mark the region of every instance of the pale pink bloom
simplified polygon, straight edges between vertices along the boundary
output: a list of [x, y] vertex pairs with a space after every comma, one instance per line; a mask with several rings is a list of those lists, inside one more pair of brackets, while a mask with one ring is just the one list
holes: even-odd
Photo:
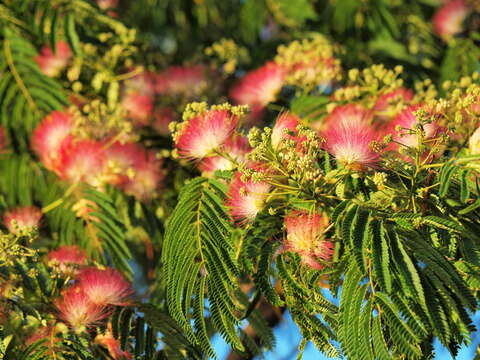
[[300, 119], [295, 115], [288, 112], [284, 112], [278, 117], [272, 130], [271, 137], [271, 142], [274, 149], [277, 149], [285, 139], [298, 140], [296, 136], [293, 136], [287, 133], [290, 132], [297, 133], [297, 126], [300, 125]]
[[19, 206], [3, 214], [3, 221], [8, 230], [12, 233], [16, 234], [20, 231], [39, 227], [42, 214], [41, 210], [34, 206]]
[[108, 316], [108, 312], [103, 304], [96, 304], [91, 301], [87, 294], [83, 292], [81, 288], [77, 286], [72, 286], [63, 292], [61, 297], [55, 300], [54, 304], [58, 311], [59, 318], [64, 321], [69, 325], [77, 332], [83, 331], [87, 328], [96, 324], [101, 320]]
[[172, 66], [161, 72], [156, 77], [156, 83], [155, 87], [157, 94], [173, 96], [192, 96], [197, 95], [206, 89], [208, 85], [206, 74], [208, 73], [203, 65], [193, 65], [191, 66]]
[[346, 127], [355, 126], [368, 126], [372, 116], [371, 112], [366, 109], [362, 106], [358, 104], [348, 104], [346, 105], [340, 105], [334, 108], [334, 109], [324, 120], [324, 129], [328, 132], [329, 127], [342, 126]]
[[345, 167], [356, 171], [375, 166], [379, 159], [379, 154], [371, 148], [371, 143], [377, 140], [377, 134], [368, 124], [355, 120], [344, 120], [346, 121], [330, 122], [327, 130], [322, 134], [325, 139], [325, 149], [335, 157], [336, 161]]
[[72, 56], [71, 50], [66, 42], [62, 41], [58, 41], [56, 44], [56, 52], [54, 53], [51, 48], [47, 46], [43, 46], [41, 50], [39, 55], [34, 58], [40, 69], [44, 74], [51, 77], [55, 77], [59, 75], [64, 69], [67, 65], [69, 60]]
[[73, 269], [72, 265], [85, 265], [87, 258], [85, 250], [81, 249], [75, 245], [62, 245], [58, 249], [50, 251], [47, 256], [48, 262], [59, 266], [60, 271], [66, 273]]
[[452, 0], [447, 2], [436, 11], [432, 20], [434, 32], [441, 37], [444, 41], [448, 41], [454, 36], [462, 32], [464, 28], [463, 23], [471, 11], [465, 0]]
[[303, 262], [309, 266], [316, 269], [322, 269], [325, 262], [329, 262], [332, 258], [333, 254], [333, 243], [324, 239], [324, 232], [329, 223], [327, 218], [319, 214], [312, 214], [302, 211], [293, 211], [285, 217], [284, 221], [287, 232], [287, 236], [284, 242], [284, 246], [285, 250], [298, 253], [301, 257]]
[[59, 172], [59, 164], [60, 150], [65, 142], [69, 142], [71, 139], [71, 133], [73, 129], [73, 122], [70, 114], [66, 112], [54, 111], [43, 119], [33, 132], [31, 143], [32, 149], [35, 151], [46, 168], [57, 173]]
[[104, 163], [105, 167], [104, 171], [105, 181], [113, 185], [122, 185], [129, 181], [134, 175], [134, 171], [136, 167], [147, 162], [147, 151], [140, 145], [136, 143], [124, 143], [116, 142], [105, 148], [104, 153], [105, 159]]
[[143, 127], [149, 125], [152, 120], [154, 104], [152, 98], [148, 95], [132, 92], [128, 93], [122, 98], [121, 105], [127, 113], [127, 117], [131, 119], [134, 125], [138, 127]]
[[120, 187], [126, 194], [131, 195], [142, 201], [147, 201], [151, 199], [163, 185], [164, 173], [162, 167], [162, 160], [157, 158], [153, 152], [150, 151], [145, 154], [144, 161], [137, 162], [133, 169], [133, 177], [129, 177], [127, 182], [121, 184]]
[[[396, 142], [415, 149], [419, 145], [417, 135], [408, 130], [409, 129], [415, 131], [415, 126], [418, 122], [414, 112], [421, 109], [421, 105], [411, 105], [397, 115], [390, 125], [393, 138]], [[435, 122], [422, 125], [425, 133], [425, 139], [431, 139], [437, 136], [443, 129]], [[393, 143], [392, 145], [394, 149], [398, 149], [398, 144]], [[396, 131], [397, 126], [402, 128], [400, 132]]]
[[229, 186], [226, 204], [229, 209], [231, 217], [238, 223], [243, 224], [254, 220], [258, 213], [263, 210], [268, 195], [271, 189], [271, 185], [263, 181], [255, 182], [251, 179], [246, 182], [242, 181], [242, 173], [236, 172]]
[[163, 136], [169, 136], [171, 132], [169, 128], [169, 124], [176, 119], [176, 114], [174, 110], [170, 108], [166, 107], [160, 107], [154, 110], [153, 121], [152, 125], [151, 125], [156, 132]]
[[130, 304], [131, 300], [130, 297], [134, 292], [129, 282], [116, 270], [112, 268], [100, 269], [93, 267], [87, 267], [80, 271], [77, 278], [79, 287], [89, 300], [91, 302], [95, 304], [104, 306], [109, 305], [119, 305], [124, 306]]
[[397, 89], [379, 96], [375, 104], [374, 109], [376, 115], [383, 116], [385, 115], [390, 116], [391, 112], [390, 108], [392, 104], [395, 104], [401, 101], [405, 103], [410, 102], [413, 98], [414, 94], [412, 90], [401, 87]]
[[476, 155], [480, 154], [480, 126], [472, 135], [469, 140], [469, 148], [470, 152], [472, 155]]
[[[153, 96], [155, 93], [155, 84], [156, 78], [155, 80], [156, 75], [154, 73], [147, 71], [143, 71], [143, 72], [135, 76], [125, 80], [124, 85], [125, 91], [128, 93], [137, 93], [143, 95]], [[134, 68], [129, 70], [134, 71]]]
[[285, 83], [287, 73], [283, 67], [273, 62], [268, 62], [263, 66], [248, 73], [233, 86], [230, 91], [230, 98], [237, 104], [249, 106], [251, 111], [249, 119], [249, 123], [253, 123], [257, 121], [262, 117], [264, 109], [269, 103], [275, 101], [280, 91]]
[[72, 183], [83, 182], [93, 186], [100, 186], [103, 180], [102, 178], [105, 161], [105, 155], [102, 143], [92, 140], [79, 140], [77, 141], [72, 141], [64, 145], [60, 150], [59, 164], [60, 176], [63, 179]]
[[224, 144], [234, 131], [240, 119], [228, 110], [209, 110], [190, 119], [181, 125], [182, 126], [175, 138], [176, 147], [180, 156], [186, 158], [201, 159], [210, 155], [221, 146]]
[[[248, 139], [243, 136], [235, 135], [227, 139], [220, 152], [228, 155], [228, 157], [224, 156], [215, 156], [204, 158], [198, 166], [203, 173], [211, 174], [219, 170], [231, 170], [235, 168], [237, 163], [245, 161], [247, 153], [251, 152], [251, 147], [249, 146]], [[230, 161], [234, 159], [234, 162]]]
[[95, 343], [99, 344], [107, 349], [112, 359], [117, 360], [132, 360], [132, 355], [127, 351], [123, 351], [118, 340], [114, 338], [111, 323], [109, 323], [108, 328], [104, 334], [98, 334], [95, 338]]

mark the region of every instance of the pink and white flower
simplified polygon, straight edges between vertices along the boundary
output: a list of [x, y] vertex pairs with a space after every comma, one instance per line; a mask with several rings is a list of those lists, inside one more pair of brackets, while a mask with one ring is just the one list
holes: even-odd
[[242, 179], [242, 172], [236, 172], [229, 186], [226, 204], [229, 209], [231, 217], [237, 222], [241, 224], [253, 221], [259, 212], [262, 211], [266, 203], [267, 197], [271, 189], [271, 185], [263, 181], [256, 182], [251, 179], [245, 182]]
[[42, 214], [41, 210], [34, 206], [20, 206], [4, 213], [3, 217], [3, 221], [8, 230], [13, 234], [17, 234], [23, 230], [27, 230], [39, 227]]
[[102, 306], [111, 305], [117, 305], [124, 306], [130, 304], [131, 300], [130, 298], [134, 292], [129, 282], [116, 270], [112, 268], [107, 268], [103, 270], [93, 267], [88, 267], [81, 270], [77, 277], [79, 289], [83, 292], [91, 303]]
[[297, 138], [287, 133], [290, 132], [297, 133], [297, 126], [300, 125], [300, 119], [295, 115], [288, 112], [284, 112], [278, 117], [272, 130], [271, 137], [271, 142], [274, 149], [278, 149], [284, 139], [289, 139], [294, 140]]
[[375, 131], [367, 124], [355, 118], [335, 122], [330, 121], [328, 129], [323, 134], [325, 141], [324, 148], [336, 158], [337, 162], [341, 164], [346, 168], [356, 171], [364, 170], [369, 167], [374, 167], [378, 161], [380, 156], [378, 152], [374, 151], [371, 146], [372, 142], [377, 140], [378, 137]]
[[432, 20], [434, 32], [447, 42], [454, 36], [462, 32], [464, 28], [463, 24], [467, 17], [471, 11], [465, 0], [451, 0], [448, 1], [438, 9], [434, 15]]
[[77, 332], [85, 331], [87, 328], [96, 324], [101, 320], [108, 316], [108, 312], [103, 305], [93, 303], [87, 295], [77, 286], [72, 286], [62, 293], [62, 296], [55, 301], [54, 304], [58, 311], [59, 318], [64, 321], [69, 325]]
[[331, 261], [333, 254], [333, 243], [324, 239], [324, 232], [328, 225], [328, 218], [319, 214], [311, 214], [301, 211], [293, 211], [285, 217], [284, 221], [287, 232], [287, 236], [284, 242], [284, 246], [285, 250], [298, 253], [301, 257], [303, 262], [314, 269], [322, 269], [326, 262]]
[[228, 157], [218, 155], [202, 159], [198, 167], [204, 173], [210, 174], [220, 170], [231, 170], [235, 168], [237, 163], [243, 162], [246, 158], [246, 154], [250, 152], [251, 148], [248, 142], [248, 139], [243, 136], [235, 135], [227, 139], [220, 152], [228, 155]]
[[412, 90], [401, 87], [393, 91], [383, 94], [379, 96], [376, 102], [374, 107], [374, 111], [377, 116], [391, 116], [393, 111], [393, 115], [395, 115], [396, 110], [394, 107], [393, 110], [391, 106], [399, 102], [408, 103], [413, 99], [414, 94]]
[[44, 118], [36, 128], [33, 133], [31, 144], [32, 148], [38, 155], [41, 161], [47, 169], [58, 173], [59, 167], [60, 150], [63, 146], [64, 143], [71, 141], [72, 136], [70, 135], [73, 129], [73, 121], [70, 114], [67, 112], [54, 111]]
[[154, 106], [152, 98], [148, 95], [143, 94], [135, 92], [125, 94], [122, 100], [121, 105], [126, 112], [128, 117], [132, 120], [134, 125], [138, 127], [142, 127], [146, 126], [150, 124], [152, 120]]
[[239, 120], [238, 116], [233, 114], [228, 110], [218, 109], [216, 110], [209, 110], [197, 115], [181, 124], [181, 128], [174, 136], [176, 147], [180, 156], [186, 158], [200, 159], [212, 155], [212, 153], [223, 145], [232, 134], [237, 126]]
[[249, 106], [251, 111], [248, 122], [251, 124], [254, 123], [260, 119], [267, 104], [276, 100], [278, 94], [284, 85], [287, 74], [284, 68], [274, 62], [268, 62], [263, 66], [248, 73], [235, 84], [230, 91], [230, 98], [237, 104]]
[[156, 83], [155, 87], [157, 94], [173, 96], [185, 96], [189, 97], [198, 95], [207, 88], [208, 84], [207, 75], [207, 71], [203, 65], [195, 65], [191, 66], [172, 66], [161, 72], [156, 77]]
[[96, 187], [102, 185], [103, 179], [103, 174], [105, 159], [103, 144], [99, 142], [91, 140], [75, 140], [63, 145], [60, 150], [59, 165], [60, 177], [72, 183], [83, 182]]
[[63, 41], [58, 41], [56, 44], [56, 52], [54, 53], [51, 48], [47, 46], [43, 46], [41, 50], [39, 55], [34, 58], [40, 69], [44, 74], [50, 77], [56, 77], [64, 70], [72, 56], [72, 53], [67, 43]]
[[86, 265], [87, 256], [85, 250], [81, 249], [75, 245], [64, 245], [55, 250], [50, 251], [47, 256], [48, 262], [55, 265], [59, 267], [60, 271], [65, 273], [69, 272], [73, 269], [75, 265]]
[[162, 185], [164, 177], [164, 173], [162, 167], [162, 160], [157, 158], [153, 152], [150, 151], [146, 153], [143, 161], [136, 163], [133, 169], [133, 177], [129, 177], [127, 181], [120, 186], [126, 194], [131, 195], [142, 201], [148, 201], [154, 196]]

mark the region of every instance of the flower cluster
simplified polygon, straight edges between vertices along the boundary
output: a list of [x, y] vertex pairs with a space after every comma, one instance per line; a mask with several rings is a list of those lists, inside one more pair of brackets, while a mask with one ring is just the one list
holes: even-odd
[[100, 140], [79, 138], [73, 135], [74, 131], [74, 125], [73, 116], [67, 111], [56, 111], [43, 119], [34, 132], [32, 138], [32, 147], [46, 168], [54, 172], [61, 178], [72, 183], [85, 183], [101, 189], [106, 183], [116, 186], [141, 200], [147, 200], [152, 198], [160, 187], [163, 178], [162, 161], [154, 152], [144, 149], [141, 145], [132, 142], [122, 143], [114, 139], [107, 138]]

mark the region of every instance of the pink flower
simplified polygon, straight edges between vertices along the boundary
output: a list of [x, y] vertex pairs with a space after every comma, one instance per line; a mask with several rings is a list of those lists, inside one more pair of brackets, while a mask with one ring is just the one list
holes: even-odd
[[472, 135], [469, 140], [469, 148], [470, 152], [472, 155], [476, 155], [480, 154], [480, 127], [476, 129], [476, 130]]
[[32, 148], [39, 156], [41, 161], [47, 169], [54, 171], [58, 173], [59, 169], [59, 164], [60, 150], [64, 143], [71, 141], [71, 133], [73, 129], [73, 122], [71, 116], [66, 112], [54, 111], [44, 118], [36, 128], [33, 133], [32, 140]]
[[[137, 93], [143, 95], [153, 96], [155, 93], [155, 79], [156, 75], [154, 73], [147, 71], [143, 71], [143, 72], [135, 76], [128, 79], [124, 81], [125, 91], [128, 93]], [[130, 69], [130, 71], [134, 71], [136, 69]]]
[[80, 140], [76, 141], [72, 141], [66, 144], [60, 149], [59, 166], [61, 178], [72, 183], [83, 182], [93, 186], [97, 186], [101, 185], [103, 180], [102, 178], [105, 160], [104, 153], [103, 144], [99, 142], [91, 140]]
[[171, 132], [169, 128], [169, 124], [176, 119], [176, 115], [174, 110], [170, 108], [166, 107], [163, 107], [155, 109], [153, 118], [154, 117], [152, 125], [153, 129], [163, 136], [169, 136]]
[[69, 272], [73, 265], [85, 265], [87, 258], [85, 250], [81, 249], [75, 245], [63, 245], [65, 246], [60, 246], [57, 250], [53, 250], [48, 253], [47, 257], [49, 262], [53, 263], [59, 266], [60, 272]]
[[400, 102], [398, 101], [408, 102], [413, 99], [414, 94], [412, 90], [401, 87], [393, 91], [383, 94], [378, 98], [374, 108], [376, 115], [390, 115], [389, 113], [391, 105]]
[[21, 206], [13, 209], [4, 213], [3, 217], [3, 221], [5, 225], [10, 232], [17, 235], [20, 231], [39, 227], [42, 214], [41, 210], [34, 206]]
[[89, 300], [92, 303], [103, 306], [110, 305], [119, 305], [124, 306], [130, 303], [130, 297], [134, 292], [130, 284], [117, 270], [110, 268], [103, 270], [93, 267], [88, 267], [81, 270], [77, 278], [79, 287]]
[[273, 62], [268, 62], [263, 66], [248, 73], [234, 85], [230, 92], [230, 98], [236, 103], [242, 105], [249, 105], [251, 111], [249, 123], [253, 123], [259, 120], [263, 116], [263, 111], [267, 104], [276, 100], [278, 94], [285, 83], [286, 75], [285, 69], [281, 66]]
[[95, 343], [96, 343], [104, 347], [108, 350], [110, 356], [115, 360], [132, 360], [132, 355], [127, 351], [123, 351], [118, 340], [114, 338], [111, 323], [109, 323], [107, 331], [103, 334], [98, 334], [95, 338]]
[[340, 120], [338, 122], [328, 121], [329, 127], [323, 134], [325, 141], [325, 149], [335, 157], [337, 161], [345, 167], [355, 171], [363, 170], [368, 167], [373, 167], [379, 161], [379, 154], [371, 148], [371, 142], [377, 140], [377, 135], [370, 126], [362, 121], [361, 118], [352, 118]]
[[105, 10], [105, 9], [109, 9], [116, 8], [118, 5], [119, 0], [97, 0], [97, 4], [101, 10], [102, 9]]
[[72, 54], [69, 47], [67, 43], [63, 41], [58, 41], [56, 45], [56, 51], [54, 54], [51, 48], [47, 46], [43, 46], [41, 50], [39, 55], [34, 58], [40, 69], [44, 74], [51, 77], [55, 77], [59, 75], [67, 65], [70, 58], [71, 58]]
[[[251, 152], [251, 147], [249, 146], [247, 138], [238, 135], [234, 135], [226, 141], [221, 150], [221, 152], [227, 154], [229, 158], [221, 156], [215, 156], [204, 158], [199, 165], [199, 169], [204, 173], [208, 173], [211, 174], [218, 170], [233, 170], [236, 166], [235, 161], [236, 162], [240, 163], [244, 161], [247, 153]], [[232, 162], [233, 159], [235, 162]]]
[[136, 163], [133, 169], [133, 177], [130, 177], [127, 182], [121, 184], [120, 186], [126, 194], [131, 195], [142, 201], [147, 201], [151, 199], [162, 185], [164, 177], [164, 173], [162, 169], [162, 159], [157, 159], [154, 153], [150, 151], [145, 154], [144, 161]]
[[116, 142], [105, 148], [104, 152], [105, 156], [104, 168], [105, 177], [107, 182], [113, 185], [121, 185], [127, 183], [131, 177], [133, 179], [135, 167], [147, 162], [147, 152], [143, 147], [136, 143], [124, 143]]
[[174, 138], [177, 149], [180, 156], [187, 158], [201, 159], [210, 155], [227, 141], [234, 131], [240, 119], [228, 110], [219, 110], [209, 110], [190, 119], [181, 124], [181, 128]]
[[[395, 141], [409, 147], [415, 148], [419, 146], [417, 135], [415, 134], [410, 134], [409, 129], [414, 131], [415, 125], [419, 123], [414, 113], [414, 112], [421, 109], [421, 105], [411, 105], [397, 115], [390, 125], [392, 134]], [[431, 139], [437, 136], [440, 130], [442, 130], [438, 124], [434, 122], [422, 126], [425, 133], [425, 139]], [[403, 129], [399, 132], [395, 130], [399, 125]], [[393, 144], [394, 148], [398, 149], [398, 144]]]
[[62, 293], [62, 296], [54, 301], [54, 304], [58, 311], [60, 319], [66, 322], [77, 332], [82, 332], [87, 328], [98, 323], [101, 320], [108, 316], [108, 312], [105, 307], [105, 306], [93, 303], [85, 293], [77, 286], [72, 286]]
[[251, 179], [246, 182], [242, 181], [242, 173], [236, 172], [229, 186], [226, 204], [229, 209], [231, 217], [238, 223], [243, 224], [254, 220], [258, 213], [264, 208], [267, 197], [271, 189], [271, 185], [263, 181], [255, 182]]
[[328, 262], [332, 259], [333, 253], [333, 244], [329, 241], [324, 240], [324, 232], [328, 224], [328, 218], [319, 214], [311, 214], [301, 211], [293, 211], [285, 217], [284, 221], [287, 232], [287, 237], [284, 243], [285, 250], [298, 253], [301, 257], [303, 262], [309, 266], [316, 269], [322, 269], [324, 266], [323, 262]]
[[286, 131], [297, 133], [297, 126], [300, 125], [300, 119], [295, 115], [288, 112], [284, 112], [278, 117], [272, 130], [271, 139], [272, 145], [274, 149], [277, 149], [285, 139], [298, 140], [297, 137], [287, 134]]
[[189, 97], [198, 95], [207, 88], [208, 84], [207, 80], [205, 67], [201, 65], [195, 65], [191, 66], [172, 66], [157, 75], [156, 80], [156, 86], [155, 86], [157, 94], [173, 96], [187, 96]]
[[324, 128], [328, 131], [329, 127], [341, 125], [346, 127], [355, 126], [367, 126], [371, 119], [371, 112], [370, 112], [362, 106], [357, 104], [348, 104], [346, 105], [342, 105], [335, 107], [333, 111], [324, 119]]
[[153, 111], [154, 104], [152, 98], [148, 95], [143, 95], [139, 93], [127, 93], [123, 98], [121, 104], [127, 113], [127, 117], [131, 119], [136, 127], [143, 127], [149, 125], [152, 119]]
[[432, 20], [434, 32], [436, 33], [446, 42], [454, 36], [462, 32], [463, 30], [463, 23], [471, 11], [467, 5], [466, 0], [452, 0], [447, 2], [435, 12]]

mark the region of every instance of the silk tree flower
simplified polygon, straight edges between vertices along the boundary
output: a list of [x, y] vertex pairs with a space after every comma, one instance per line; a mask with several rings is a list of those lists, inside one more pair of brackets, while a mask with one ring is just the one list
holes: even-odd
[[136, 92], [127, 93], [122, 97], [121, 105], [126, 112], [128, 118], [132, 120], [134, 125], [138, 127], [142, 127], [146, 126], [150, 124], [152, 120], [154, 104], [152, 98], [148, 95], [141, 94]]
[[157, 158], [153, 152], [149, 151], [143, 158], [143, 161], [137, 162], [133, 168], [133, 176], [128, 178], [126, 182], [121, 184], [120, 187], [126, 194], [134, 196], [137, 199], [141, 201], [148, 201], [153, 198], [156, 194], [159, 188], [161, 188], [163, 184], [163, 180], [165, 175], [162, 168], [163, 161]]
[[61, 320], [66, 322], [75, 332], [79, 333], [84, 331], [88, 328], [97, 324], [103, 319], [108, 316], [108, 312], [105, 306], [93, 303], [87, 295], [79, 286], [72, 286], [63, 292], [61, 297], [55, 300], [54, 304], [58, 312], [58, 316]]
[[190, 66], [172, 66], [156, 75], [155, 84], [156, 93], [160, 95], [179, 96], [183, 96], [190, 97], [198, 95], [207, 89], [208, 85], [207, 70], [203, 65], [194, 65]]
[[67, 112], [54, 111], [45, 117], [36, 128], [33, 133], [31, 144], [32, 149], [36, 152], [44, 166], [48, 169], [57, 173], [59, 172], [59, 164], [60, 150], [65, 142], [71, 141], [71, 133], [73, 130], [73, 121], [71, 115]]
[[40, 226], [40, 222], [42, 215], [42, 211], [38, 208], [34, 206], [19, 206], [9, 211], [5, 212], [3, 216], [3, 220], [4, 224], [11, 233], [15, 234], [19, 234], [23, 230], [28, 230], [33, 228], [37, 228]]
[[86, 264], [87, 256], [85, 250], [81, 249], [75, 245], [64, 245], [55, 250], [50, 251], [47, 256], [48, 262], [53, 265], [58, 266], [59, 270], [64, 273], [70, 273], [74, 274], [76, 272], [74, 270], [75, 266], [84, 265]]
[[[229, 186], [226, 204], [229, 209], [230, 215], [235, 222], [242, 224], [253, 221], [259, 212], [262, 211], [266, 203], [267, 197], [271, 189], [271, 185], [263, 181], [255, 181], [251, 178], [246, 181], [242, 181], [242, 172], [236, 172]], [[259, 172], [262, 169], [258, 169]]]
[[228, 139], [221, 148], [221, 152], [228, 155], [228, 158], [220, 155], [204, 158], [198, 166], [202, 173], [211, 174], [219, 170], [233, 170], [236, 166], [235, 162], [238, 163], [244, 162], [247, 154], [251, 151], [251, 148], [246, 137], [238, 135], [234, 135]]
[[69, 61], [72, 56], [72, 53], [68, 45], [65, 41], [58, 41], [56, 44], [56, 52], [54, 53], [51, 48], [47, 46], [43, 46], [40, 51], [40, 54], [34, 58], [41, 71], [46, 75], [50, 77], [55, 77], [59, 75], [66, 67]]
[[221, 147], [233, 133], [239, 122], [239, 117], [235, 115], [228, 109], [213, 109], [202, 112], [180, 124], [174, 136], [175, 143], [178, 153], [181, 157], [193, 159], [201, 159], [213, 154], [213, 152]]
[[480, 126], [471, 136], [469, 140], [469, 148], [470, 152], [472, 155], [476, 155], [480, 154]]
[[377, 133], [368, 124], [357, 121], [341, 121], [337, 122], [329, 122], [329, 128], [322, 134], [325, 140], [324, 146], [327, 151], [334, 156], [337, 162], [341, 164], [346, 168], [356, 171], [362, 171], [369, 167], [374, 167], [379, 160], [380, 156], [372, 147], [372, 142], [377, 141], [378, 137]]
[[135, 167], [147, 161], [147, 152], [142, 146], [136, 143], [125, 143], [115, 142], [109, 146], [105, 146], [104, 154], [105, 158], [104, 165], [105, 166], [104, 173], [105, 181], [113, 185], [121, 185], [126, 183], [130, 179], [134, 177]]
[[446, 43], [454, 36], [462, 32], [464, 28], [463, 24], [467, 17], [471, 11], [465, 0], [451, 0], [448, 1], [438, 9], [434, 15], [432, 20], [434, 32], [442, 38]]
[[302, 262], [315, 269], [323, 269], [325, 263], [331, 261], [333, 254], [333, 243], [324, 239], [324, 232], [329, 223], [328, 218], [319, 214], [312, 214], [302, 211], [293, 211], [285, 217], [284, 222], [287, 232], [287, 236], [284, 242], [284, 247], [286, 251], [290, 251], [298, 253], [302, 257]]
[[118, 340], [114, 338], [111, 323], [108, 323], [108, 328], [104, 334], [98, 334], [95, 338], [94, 342], [104, 347], [108, 350], [110, 357], [115, 360], [132, 360], [132, 355], [127, 351], [123, 351]]
[[[414, 131], [415, 126], [418, 124], [418, 120], [414, 113], [416, 111], [421, 109], [421, 105], [411, 105], [398, 114], [390, 124], [392, 137], [396, 142], [408, 147], [415, 148], [419, 146], [417, 134], [413, 133], [410, 133], [409, 129]], [[428, 140], [436, 137], [443, 129], [435, 122], [431, 122], [423, 125], [424, 134], [424, 138]], [[396, 151], [400, 145], [393, 143], [390, 147]], [[396, 130], [399, 126], [401, 128], [400, 132]]]
[[251, 112], [247, 121], [250, 125], [256, 122], [262, 117], [265, 108], [269, 103], [276, 100], [278, 94], [284, 85], [287, 74], [283, 67], [273, 62], [269, 62], [261, 67], [248, 73], [233, 86], [230, 91], [230, 98], [237, 104], [250, 106]]
[[373, 109], [375, 115], [384, 119], [388, 119], [397, 114], [401, 108], [398, 107], [410, 102], [413, 98], [414, 94], [412, 90], [401, 87], [397, 89], [387, 93], [380, 95], [377, 100]]
[[[154, 96], [155, 90], [156, 74], [148, 71], [144, 71], [124, 81], [124, 89], [126, 93], [137, 93], [143, 95]], [[133, 68], [129, 71], [133, 72], [137, 70]]]
[[154, 110], [153, 121], [151, 125], [154, 130], [159, 134], [163, 136], [169, 136], [171, 133], [169, 126], [171, 122], [175, 121], [176, 117], [176, 114], [174, 110], [168, 107], [159, 107]]
[[272, 130], [271, 137], [272, 148], [277, 149], [282, 144], [282, 140], [289, 139], [295, 140], [296, 137], [288, 134], [288, 132], [295, 132], [296, 134], [298, 124], [300, 126], [300, 119], [295, 115], [288, 112], [284, 112], [278, 117]]
[[83, 182], [96, 187], [102, 185], [103, 181], [103, 174], [105, 159], [103, 144], [93, 140], [74, 140], [64, 145], [60, 150], [59, 165], [60, 177], [72, 183]]
[[78, 286], [82, 293], [84, 293], [90, 302], [99, 306], [114, 305], [124, 306], [130, 304], [131, 300], [130, 298], [134, 292], [130, 283], [116, 270], [112, 268], [100, 269], [93, 267], [88, 267], [81, 270], [77, 276]]

